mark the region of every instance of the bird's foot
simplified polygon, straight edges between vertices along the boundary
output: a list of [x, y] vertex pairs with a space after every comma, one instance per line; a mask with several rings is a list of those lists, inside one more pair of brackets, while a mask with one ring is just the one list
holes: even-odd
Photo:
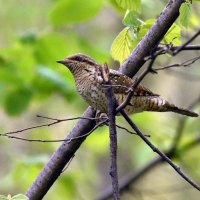
[[99, 126], [108, 125], [108, 117], [106, 113], [103, 113], [99, 111], [98, 110], [95, 117], [96, 119], [96, 124], [99, 125], [97, 124], [101, 125]]

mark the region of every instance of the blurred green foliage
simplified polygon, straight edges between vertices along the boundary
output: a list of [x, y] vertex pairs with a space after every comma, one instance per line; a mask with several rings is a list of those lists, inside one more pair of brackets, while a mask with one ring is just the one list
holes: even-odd
[[[38, 112], [56, 117], [67, 117], [80, 115], [86, 106], [77, 94], [72, 75], [66, 68], [56, 63], [56, 60], [60, 60], [73, 53], [85, 53], [96, 59], [100, 63], [108, 62], [111, 66], [113, 62], [109, 56], [122, 63], [154, 23], [157, 16], [164, 7], [162, 2], [142, 0], [133, 1], [127, 0], [90, 0], [86, 1], [76, 0], [61, 0], [53, 1], [49, 0], [39, 1], [23, 0], [17, 1], [9, 0], [5, 1], [0, 0], [0, 15], [2, 28], [0, 35], [0, 90], [1, 122], [0, 127], [2, 131], [18, 130], [22, 125], [28, 127], [31, 121], [34, 125], [45, 121], [33, 119], [33, 115]], [[92, 134], [85, 142], [68, 168], [47, 195], [46, 199], [73, 199], [93, 199], [95, 195], [109, 184], [109, 148], [108, 131], [107, 127], [101, 127]], [[24, 193], [34, 180], [58, 144], [26, 143], [0, 138], [0, 174], [1, 180], [0, 193], [6, 195], [1, 198], [8, 199], [7, 194]], [[145, 133], [154, 136], [150, 139], [160, 148], [165, 150], [169, 147], [176, 131], [177, 120], [169, 114], [146, 113], [132, 116], [134, 120]], [[122, 175], [146, 163], [154, 155], [139, 138], [125, 133], [125, 131], [119, 130], [119, 162]], [[199, 25], [198, 11], [192, 10], [192, 5], [187, 1], [181, 8], [181, 15], [178, 22], [171, 27], [162, 42], [178, 45], [186, 38], [181, 38], [181, 31], [188, 31], [189, 36], [193, 33], [193, 29]], [[184, 163], [191, 163], [200, 156], [194, 153], [200, 149], [184, 152], [189, 155], [183, 156], [180, 152], [184, 151], [184, 145], [194, 138], [200, 127], [195, 119], [189, 119], [184, 130], [184, 136], [181, 142], [179, 154]], [[31, 131], [29, 135], [22, 137], [53, 139], [63, 139], [76, 122], [70, 122], [60, 130], [57, 126], [52, 128], [53, 130], [46, 129]], [[200, 176], [199, 171], [194, 169], [196, 165], [191, 164], [188, 168], [195, 177]], [[23, 122], [11, 125], [16, 119]], [[125, 126], [123, 121], [118, 120], [121, 125]], [[149, 84], [154, 85], [151, 78]], [[17, 199], [14, 195], [11, 199]], [[152, 6], [155, 11], [152, 13]]]
[[22, 194], [18, 194], [18, 195], [13, 196], [7, 195], [9, 196], [0, 195], [0, 200], [28, 200], [28, 196], [27, 198], [26, 196]]
[[95, 16], [96, 16], [99, 11], [101, 10], [104, 0], [98, 0], [94, 1], [92, 0], [88, 0], [87, 3], [81, 0], [65, 1], [67, 0], [59, 0], [53, 5], [52, 9], [49, 14], [52, 24], [56, 26], [62, 26], [67, 24], [71, 24], [83, 22], [90, 19]]

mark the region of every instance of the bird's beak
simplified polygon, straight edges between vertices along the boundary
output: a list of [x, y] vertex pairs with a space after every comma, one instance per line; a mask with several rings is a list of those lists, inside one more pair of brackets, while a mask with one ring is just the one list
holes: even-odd
[[59, 60], [55, 62], [59, 63], [64, 64], [67, 62], [64, 60]]

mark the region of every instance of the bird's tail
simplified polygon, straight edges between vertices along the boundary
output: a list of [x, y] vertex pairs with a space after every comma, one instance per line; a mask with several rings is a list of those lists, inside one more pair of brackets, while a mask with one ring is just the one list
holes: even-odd
[[169, 111], [170, 111], [180, 114], [192, 117], [197, 117], [200, 116], [196, 113], [192, 111], [186, 109], [180, 108], [176, 106], [172, 105], [170, 105], [169, 109], [168, 107]]
[[152, 106], [148, 106], [148, 107], [147, 111], [151, 111], [166, 112], [170, 112], [168, 111], [174, 112], [179, 114], [188, 116], [192, 117], [196, 117], [200, 116], [196, 113], [187, 109], [182, 108], [178, 107], [173, 104], [172, 104], [160, 97], [156, 97], [156, 98], [155, 97], [150, 99], [150, 103], [148, 103]]

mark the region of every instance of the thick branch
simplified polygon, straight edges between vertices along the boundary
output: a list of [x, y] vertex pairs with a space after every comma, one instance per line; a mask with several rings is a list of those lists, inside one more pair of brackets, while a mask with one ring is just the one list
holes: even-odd
[[[135, 170], [124, 177], [119, 181], [119, 185], [120, 193], [129, 188], [131, 184], [132, 184], [151, 170], [164, 161], [161, 157], [156, 157], [153, 159], [148, 163], [144, 166], [135, 171]], [[182, 136], [186, 121], [188, 119], [185, 115], [185, 117], [181, 118], [178, 124], [178, 126], [176, 130], [176, 134], [174, 139], [172, 142], [171, 146], [167, 152], [164, 153], [170, 158], [172, 159], [176, 158], [181, 155], [177, 154], [178, 144], [179, 144], [181, 137]], [[181, 153], [182, 156], [185, 152], [190, 149], [195, 147], [195, 146], [200, 144], [200, 133], [197, 137], [186, 144], [180, 149], [178, 151], [183, 153]], [[105, 200], [111, 197], [112, 195], [112, 187], [109, 186], [98, 196], [96, 200]], [[200, 100], [200, 95], [188, 108], [188, 109], [192, 109], [199, 104]]]
[[149, 55], [152, 49], [156, 47], [163, 37], [167, 32], [179, 15], [179, 9], [181, 5], [183, 2], [183, 0], [171, 0], [160, 15], [155, 23], [149, 31], [140, 42], [134, 50], [129, 57], [120, 68], [120, 71], [130, 77], [133, 77], [138, 71], [144, 63], [145, 63], [144, 58]]
[[[131, 77], [136, 74], [136, 72], [140, 69], [144, 62], [144, 57], [148, 55], [150, 51], [149, 50], [153, 49], [158, 43], [179, 15], [179, 9], [184, 0], [171, 0], [163, 11], [155, 24], [149, 31], [147, 35], [143, 38], [127, 60], [120, 69], [121, 72]], [[26, 193], [30, 200], [36, 200], [41, 199], [45, 195], [52, 185], [56, 180], [62, 171], [64, 167], [69, 161], [70, 159], [78, 149], [81, 144], [84, 140], [84, 138], [74, 141], [71, 143], [66, 145], [65, 141], [52, 156], [52, 157], [46, 165], [33, 184]], [[82, 120], [81, 118], [70, 134], [70, 136], [77, 137], [90, 131], [95, 125], [88, 120]], [[94, 113], [90, 108], [85, 112], [84, 117], [94, 117]]]
[[[80, 137], [82, 138], [69, 142], [63, 142], [59, 148], [55, 152], [52, 156], [35, 181], [29, 189], [26, 194], [29, 198], [31, 200], [37, 200], [42, 199], [52, 185], [62, 172], [62, 171], [65, 166], [70, 160], [74, 155], [76, 151], [85, 139], [87, 137]], [[90, 131], [94, 126], [95, 125], [94, 121], [89, 120], [85, 119], [80, 119], [76, 125], [72, 130], [66, 139], [68, 139], [83, 135]], [[85, 112], [82, 117], [94, 117], [95, 113], [91, 107], [89, 107]]]

